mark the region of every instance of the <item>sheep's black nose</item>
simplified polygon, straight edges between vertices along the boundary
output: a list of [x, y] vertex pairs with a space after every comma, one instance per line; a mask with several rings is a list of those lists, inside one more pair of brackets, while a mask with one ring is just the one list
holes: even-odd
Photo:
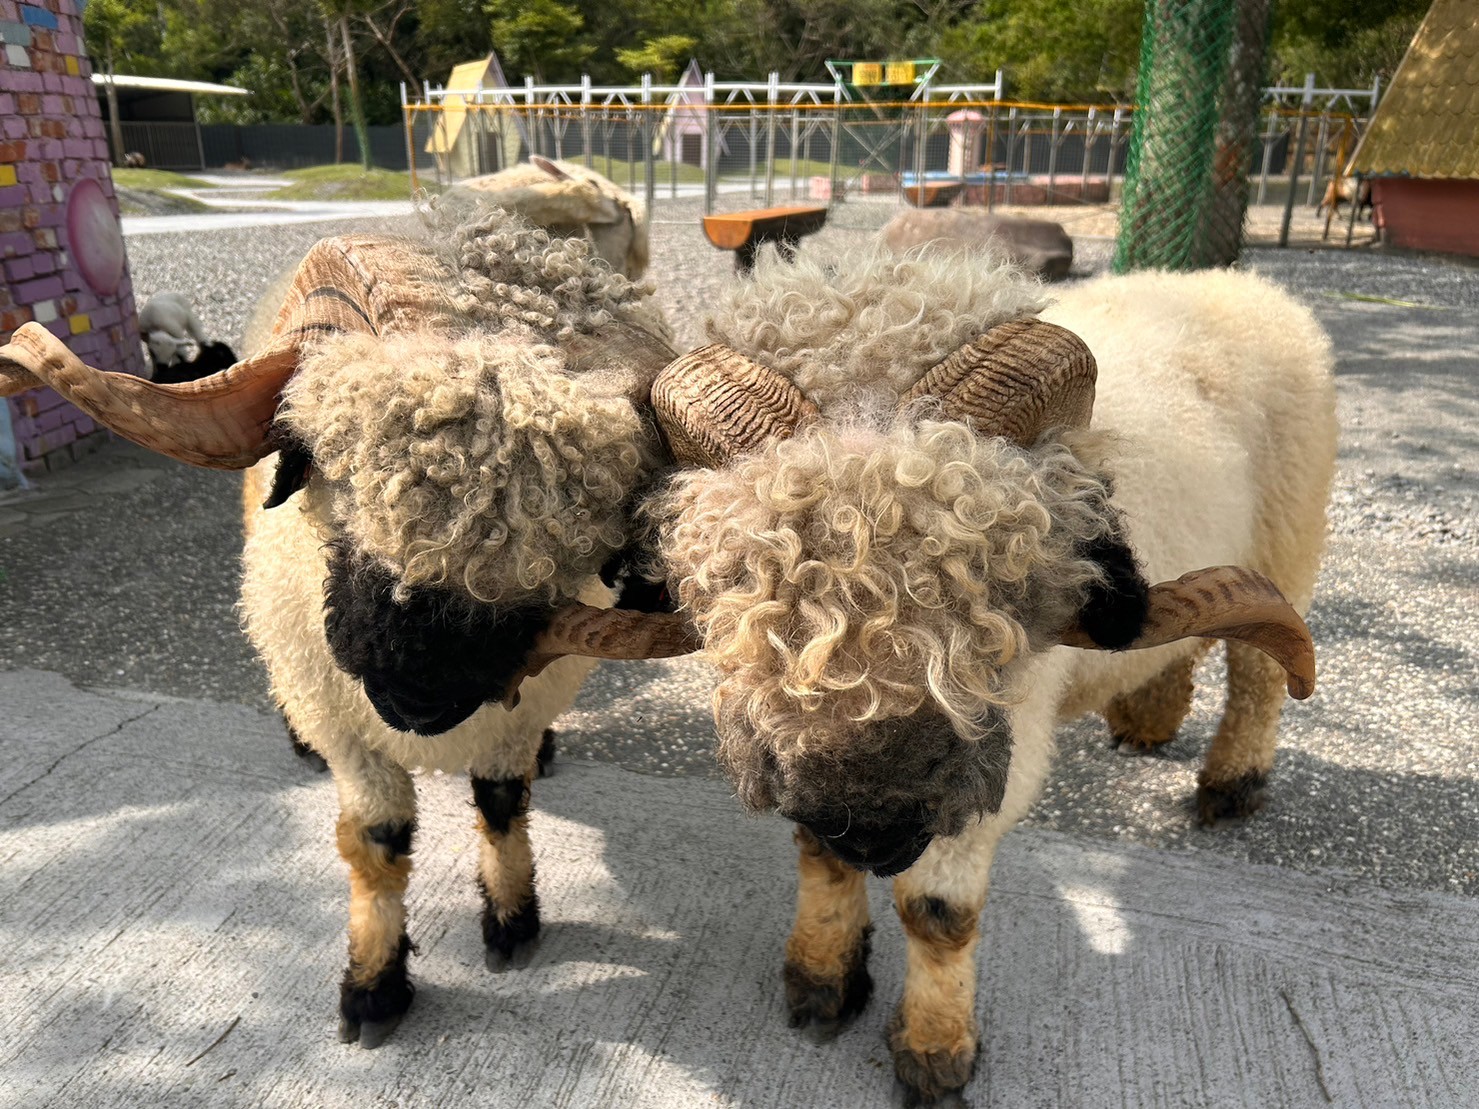
[[797, 820], [816, 836], [820, 843], [848, 865], [881, 877], [888, 877], [901, 873], [915, 863], [932, 841], [933, 834], [925, 828], [925, 820], [920, 817], [908, 817], [881, 824], [844, 823], [841, 832], [835, 819], [809, 821], [804, 819]]

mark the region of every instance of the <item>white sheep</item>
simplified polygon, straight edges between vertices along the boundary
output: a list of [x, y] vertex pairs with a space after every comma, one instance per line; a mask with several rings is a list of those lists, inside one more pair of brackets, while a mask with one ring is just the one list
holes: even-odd
[[602, 175], [577, 163], [552, 160], [536, 155], [528, 161], [496, 173], [463, 180], [447, 193], [444, 202], [454, 205], [471, 200], [508, 209], [556, 235], [587, 238], [593, 243], [596, 254], [633, 281], [643, 275], [649, 263], [649, 222], [645, 205]]
[[585, 241], [552, 239], [500, 211], [462, 226], [436, 225], [436, 242], [354, 234], [317, 243], [279, 293], [275, 324], [246, 361], [201, 381], [165, 386], [87, 368], [44, 328], [24, 326], [0, 352], [0, 395], [46, 381], [115, 432], [183, 461], [221, 468], [247, 468], [241, 614], [293, 733], [328, 760], [342, 803], [336, 843], [350, 870], [349, 961], [340, 992], [341, 1036], [375, 1046], [412, 1004], [404, 899], [415, 820], [414, 767], [470, 772], [482, 835], [478, 863], [488, 964], [498, 969], [533, 941], [540, 926], [526, 816], [529, 783], [551, 722], [570, 705], [592, 660], [562, 657], [523, 683], [513, 712], [502, 707], [559, 607], [573, 600], [608, 606], [613, 594], [599, 575], [627, 545], [632, 498], [664, 457], [646, 403], [651, 378], [673, 355], [663, 338], [651, 333], [642, 290], [593, 260]]
[[207, 347], [209, 340], [188, 299], [179, 293], [161, 292], [151, 297], [138, 314], [139, 329], [149, 349], [155, 374], [184, 360], [186, 352], [192, 341], [202, 350]]
[[[1313, 657], [1303, 623], [1318, 567], [1336, 447], [1330, 344], [1309, 312], [1264, 280], [1244, 273], [1152, 274], [1102, 280], [1067, 290], [1048, 308], [1039, 287], [987, 262], [924, 254], [899, 260], [873, 249], [841, 260], [803, 253], [794, 265], [763, 259], [753, 281], [733, 285], [708, 324], [715, 345], [681, 359], [656, 379], [653, 398], [676, 457], [692, 464], [653, 505], [664, 569], [721, 677], [714, 701], [722, 764], [746, 806], [796, 821], [801, 885], [783, 975], [793, 1022], [843, 1020], [868, 1001], [869, 919], [863, 871], [890, 876], [908, 944], [905, 989], [888, 1031], [897, 1073], [914, 1094], [932, 1098], [963, 1086], [974, 1068], [977, 925], [997, 844], [1036, 799], [1053, 758], [1055, 724], [1089, 710], [1106, 714], [1123, 743], [1148, 748], [1171, 738], [1190, 704], [1192, 667], [1208, 636], [1228, 639], [1228, 704], [1197, 785], [1204, 820], [1252, 812], [1272, 763], [1285, 683], [1299, 697], [1313, 690]], [[1148, 588], [1202, 567], [1221, 568]]]

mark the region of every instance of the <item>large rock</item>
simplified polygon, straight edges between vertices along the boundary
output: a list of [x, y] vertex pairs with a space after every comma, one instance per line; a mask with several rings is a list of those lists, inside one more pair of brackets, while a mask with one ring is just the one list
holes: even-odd
[[1000, 216], [982, 210], [950, 208], [907, 210], [899, 213], [882, 229], [883, 238], [893, 250], [901, 252], [931, 243], [938, 247], [967, 251], [1002, 250], [1016, 263], [1048, 280], [1058, 280], [1068, 275], [1073, 259], [1072, 241], [1060, 224], [1051, 221]]

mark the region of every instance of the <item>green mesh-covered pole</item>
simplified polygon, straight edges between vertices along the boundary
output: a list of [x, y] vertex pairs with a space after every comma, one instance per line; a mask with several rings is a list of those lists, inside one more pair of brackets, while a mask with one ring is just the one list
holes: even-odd
[[1118, 272], [1147, 268], [1190, 269], [1204, 266], [1202, 243], [1214, 191], [1214, 172], [1220, 97], [1228, 67], [1239, 5], [1228, 0], [1147, 0], [1137, 92], [1137, 104], [1128, 160], [1114, 268]]

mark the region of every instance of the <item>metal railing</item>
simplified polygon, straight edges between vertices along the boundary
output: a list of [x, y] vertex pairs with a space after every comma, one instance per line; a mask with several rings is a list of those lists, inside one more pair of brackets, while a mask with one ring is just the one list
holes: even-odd
[[[652, 204], [662, 198], [701, 197], [705, 211], [799, 200], [837, 205], [851, 200], [922, 204], [950, 202], [990, 206], [1112, 205], [1119, 195], [1133, 114], [1131, 106], [1047, 104], [1005, 100], [1001, 73], [991, 82], [973, 85], [920, 85], [894, 99], [866, 98], [840, 80], [829, 83], [726, 82], [707, 74], [701, 84], [659, 85], [647, 78], [636, 86], [541, 86], [528, 79], [523, 86], [459, 91], [423, 86], [415, 100], [402, 88], [407, 161], [417, 184], [444, 187], [464, 178], [493, 172], [536, 154], [579, 162], [603, 173]], [[1329, 180], [1344, 168], [1381, 89], [1320, 89], [1309, 79], [1303, 87], [1269, 87], [1249, 168], [1255, 205], [1285, 205], [1285, 222], [1299, 192], [1311, 207], [1319, 201]]]

